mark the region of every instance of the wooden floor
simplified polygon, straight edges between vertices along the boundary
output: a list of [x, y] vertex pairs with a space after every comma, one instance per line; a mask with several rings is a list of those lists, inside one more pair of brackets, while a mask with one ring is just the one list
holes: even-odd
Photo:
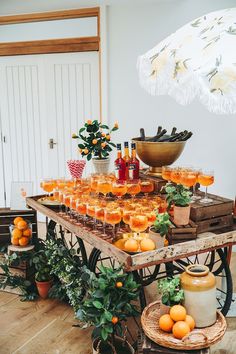
[[[90, 329], [83, 330], [73, 326], [76, 322], [72, 308], [67, 305], [55, 300], [40, 300], [33, 302], [21, 302], [18, 296], [0, 291], [0, 354], [91, 354], [91, 341], [90, 337], [91, 331]], [[211, 354], [236, 354], [236, 318], [227, 318], [228, 328], [226, 334], [221, 342], [211, 348]], [[234, 288], [236, 291], [236, 253], [234, 253], [232, 260], [231, 267], [234, 283]], [[147, 289], [147, 294], [148, 302], [156, 298], [156, 285]]]

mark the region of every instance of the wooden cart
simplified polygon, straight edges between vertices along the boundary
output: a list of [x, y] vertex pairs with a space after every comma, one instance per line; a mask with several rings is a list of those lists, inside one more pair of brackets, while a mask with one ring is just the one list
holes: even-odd
[[152, 251], [134, 254], [129, 254], [119, 249], [112, 244], [111, 240], [102, 238], [101, 233], [94, 231], [91, 227], [73, 222], [62, 216], [57, 211], [43, 205], [37, 201], [40, 197], [27, 197], [27, 205], [33, 209], [45, 215], [48, 219], [48, 234], [54, 237], [61, 237], [67, 246], [77, 248], [84, 263], [92, 272], [99, 273], [99, 265], [105, 261], [110, 263], [114, 268], [118, 263], [123, 265], [125, 271], [133, 273], [136, 279], [142, 286], [140, 297], [141, 306], [143, 309], [146, 305], [145, 293], [144, 288], [157, 279], [183, 272], [186, 265], [200, 262], [206, 264], [217, 278], [217, 295], [218, 307], [225, 316], [230, 308], [232, 297], [232, 279], [229, 265], [227, 261], [228, 249], [234, 244], [236, 244], [236, 230], [233, 230], [219, 234], [215, 234], [211, 232], [201, 234], [200, 237], [194, 240], [165, 247]]

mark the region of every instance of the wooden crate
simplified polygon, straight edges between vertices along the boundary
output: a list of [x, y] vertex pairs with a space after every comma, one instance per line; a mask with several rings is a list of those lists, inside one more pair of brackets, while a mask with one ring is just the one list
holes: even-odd
[[171, 222], [172, 222], [172, 226], [169, 227], [168, 235], [167, 236], [170, 245], [171, 244], [175, 244], [186, 241], [189, 241], [197, 238], [197, 230], [198, 228], [196, 224], [191, 220], [190, 220], [188, 225], [184, 226], [179, 226], [174, 223], [173, 218], [170, 218]]
[[[34, 267], [30, 265], [28, 261], [23, 261], [18, 264], [14, 263], [14, 260], [9, 267], [10, 273], [13, 277], [17, 277], [18, 276], [22, 277], [27, 280], [33, 280], [34, 278], [35, 271]], [[29, 246], [18, 248], [14, 246], [10, 245], [8, 247], [8, 253], [9, 255], [13, 253], [14, 252], [32, 252], [34, 248], [34, 246]], [[12, 288], [8, 286], [5, 288], [0, 290], [1, 291], [7, 292], [20, 295], [22, 293], [20, 289], [16, 288]], [[5, 258], [5, 257], [3, 253], [1, 253], [0, 256], [0, 262], [4, 264]], [[1, 267], [0, 270], [0, 277], [3, 278], [4, 276], [4, 272]]]
[[[229, 227], [232, 227], [233, 223], [233, 210], [234, 204], [233, 200], [210, 194], [209, 193], [209, 197], [214, 201], [208, 204], [203, 204], [198, 201], [191, 204], [190, 214], [190, 218], [197, 224], [198, 228], [198, 233], [207, 232], [218, 230]], [[199, 196], [203, 196], [203, 192], [199, 192]]]
[[37, 237], [37, 215], [36, 211], [31, 209], [27, 210], [10, 210], [10, 208], [0, 208], [0, 247], [1, 247], [7, 244], [10, 244], [10, 236], [9, 225], [12, 224], [15, 217], [20, 216], [26, 220], [27, 221], [32, 223], [32, 236], [34, 241]]
[[168, 348], [163, 347], [151, 341], [143, 332], [139, 334], [138, 343], [138, 354], [210, 354], [210, 348], [206, 348], [201, 350], [187, 350], [189, 351], [183, 350], [176, 350]]

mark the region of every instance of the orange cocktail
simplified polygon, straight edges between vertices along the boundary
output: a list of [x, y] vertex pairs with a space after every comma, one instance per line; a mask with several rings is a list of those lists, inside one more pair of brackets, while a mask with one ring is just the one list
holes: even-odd
[[171, 182], [178, 184], [180, 183], [181, 179], [181, 169], [179, 168], [175, 168], [173, 169], [172, 170], [170, 176]]
[[49, 194], [53, 191], [55, 185], [54, 184], [54, 180], [50, 179], [44, 179], [41, 183], [41, 188], [46, 192]]
[[196, 184], [197, 180], [197, 174], [196, 172], [191, 170], [189, 170], [181, 172], [181, 176], [180, 183], [185, 186], [188, 187], [192, 187]]
[[141, 189], [140, 182], [140, 180], [131, 180], [127, 181], [127, 193], [131, 195], [133, 197], [139, 193], [140, 193]]
[[112, 183], [112, 190], [111, 190], [113, 195], [118, 196], [116, 197], [120, 198], [127, 193], [127, 185], [125, 181], [117, 181]]
[[171, 181], [171, 176], [172, 168], [168, 166], [163, 166], [162, 169], [162, 178], [168, 181]]
[[145, 179], [147, 180], [141, 180], [140, 184], [141, 192], [145, 194], [152, 193], [154, 190], [154, 182], [151, 180]]
[[109, 194], [112, 190], [112, 181], [108, 178], [103, 178], [105, 177], [101, 178], [97, 181], [97, 187], [96, 191], [99, 193], [103, 193], [101, 194], [105, 195]]
[[148, 227], [148, 220], [147, 216], [142, 214], [136, 213], [135, 215], [131, 215], [130, 218], [130, 222], [129, 224], [132, 231], [139, 233], [145, 231]]
[[114, 205], [110, 206], [109, 206], [104, 209], [104, 221], [108, 224], [112, 225], [113, 229], [113, 236], [115, 236], [115, 225], [120, 223], [121, 222], [121, 218], [122, 216], [120, 208]]
[[199, 201], [202, 203], [208, 203], [212, 202], [212, 199], [208, 198], [207, 191], [207, 187], [213, 184], [214, 182], [214, 172], [212, 171], [204, 170], [200, 172], [198, 176], [198, 181], [201, 185], [206, 187], [205, 194], [204, 198]]

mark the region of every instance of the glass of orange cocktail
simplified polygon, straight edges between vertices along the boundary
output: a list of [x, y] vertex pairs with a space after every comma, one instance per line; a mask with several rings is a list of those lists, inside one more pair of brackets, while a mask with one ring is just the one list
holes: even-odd
[[154, 190], [154, 182], [152, 180], [148, 179], [142, 179], [140, 182], [140, 186], [141, 192], [145, 194], [145, 196], [148, 196], [148, 194], [153, 192]]
[[115, 226], [121, 222], [121, 218], [122, 216], [120, 208], [116, 205], [112, 203], [111, 204], [107, 206], [104, 210], [104, 221], [108, 224], [112, 225], [113, 229], [113, 237], [115, 237]]
[[173, 169], [172, 167], [168, 166], [162, 166], [162, 178], [169, 182], [171, 181], [171, 173]]
[[112, 194], [116, 196], [121, 199], [123, 195], [124, 196], [127, 192], [127, 185], [126, 181], [114, 181], [112, 184], [112, 188], [111, 190]]
[[138, 193], [140, 193], [141, 190], [140, 181], [139, 179], [136, 179], [132, 180], [128, 180], [127, 183], [127, 194], [130, 194], [133, 199]]
[[97, 190], [96, 188], [97, 193], [100, 193], [106, 196], [112, 191], [112, 180], [108, 177], [102, 176], [104, 177], [99, 178], [97, 182]]
[[47, 179], [43, 179], [40, 184], [40, 187], [47, 193], [48, 197], [50, 197], [50, 193], [52, 193], [54, 189], [55, 185], [55, 181], [54, 180], [50, 178], [45, 178]]
[[137, 233], [144, 232], [148, 227], [148, 217], [141, 212], [136, 212], [135, 214], [130, 216], [130, 220], [129, 225], [132, 231]]
[[178, 184], [181, 183], [181, 175], [182, 169], [180, 167], [176, 167], [174, 168], [173, 168], [170, 174], [171, 182]]
[[212, 185], [214, 182], [214, 171], [210, 170], [204, 170], [200, 172], [198, 176], [198, 181], [202, 186], [206, 187], [205, 191], [205, 195], [203, 199], [200, 200], [200, 203], [209, 203], [213, 201], [213, 200], [208, 197], [207, 190], [208, 186]]
[[86, 221], [87, 204], [87, 198], [83, 197], [79, 198], [78, 198], [76, 202], [76, 210], [78, 214], [78, 217], [82, 217], [84, 225]]

